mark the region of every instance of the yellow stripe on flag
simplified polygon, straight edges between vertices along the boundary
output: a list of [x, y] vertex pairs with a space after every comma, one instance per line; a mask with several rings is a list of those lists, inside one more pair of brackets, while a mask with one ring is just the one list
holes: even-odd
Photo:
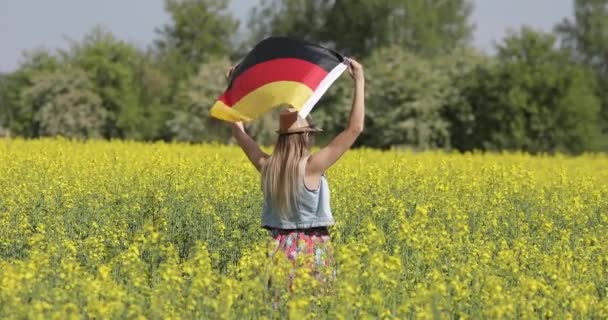
[[211, 110], [211, 115], [215, 117], [229, 122], [244, 121], [246, 122], [256, 118], [261, 114], [266, 112], [273, 108], [283, 104], [288, 104], [299, 111], [310, 97], [312, 96], [313, 92], [309, 87], [299, 82], [287, 81], [278, 81], [267, 84], [256, 89], [245, 96], [231, 108], [226, 105], [221, 101], [217, 101]]

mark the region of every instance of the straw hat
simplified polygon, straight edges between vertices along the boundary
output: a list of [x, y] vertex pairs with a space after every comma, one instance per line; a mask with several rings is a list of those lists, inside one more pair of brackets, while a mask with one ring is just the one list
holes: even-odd
[[315, 126], [312, 121], [312, 117], [309, 115], [304, 119], [299, 116], [298, 111], [292, 108], [287, 109], [282, 111], [279, 115], [279, 130], [276, 132], [279, 134], [288, 134], [308, 132], [319, 132], [323, 131], [323, 130]]

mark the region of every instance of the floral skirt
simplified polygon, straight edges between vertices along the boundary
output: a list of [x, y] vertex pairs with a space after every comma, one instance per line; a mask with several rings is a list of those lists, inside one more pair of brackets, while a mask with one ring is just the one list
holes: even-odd
[[[309, 266], [313, 275], [320, 280], [328, 280], [322, 275], [327, 273], [327, 268], [333, 268], [333, 252], [328, 229], [324, 227], [319, 228], [297, 229], [268, 229], [272, 238], [268, 256], [271, 258], [275, 256], [280, 252], [284, 253], [289, 260], [295, 264], [299, 256], [306, 255], [310, 262]], [[334, 276], [336, 272], [330, 271]]]

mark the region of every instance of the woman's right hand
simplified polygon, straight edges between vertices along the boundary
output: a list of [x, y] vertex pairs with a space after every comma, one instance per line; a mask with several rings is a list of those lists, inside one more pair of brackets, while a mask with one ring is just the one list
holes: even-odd
[[228, 70], [225, 75], [226, 81], [229, 81], [230, 77], [236, 66], [231, 66]]
[[239, 130], [244, 132], [245, 130], [244, 131], [244, 126], [242, 122], [240, 121], [236, 122], [231, 123], [231, 124], [233, 128], [234, 129]]
[[364, 75], [363, 66], [355, 60], [351, 58], [348, 58], [348, 67], [350, 75], [356, 83], [357, 82], [364, 82], [365, 78]]

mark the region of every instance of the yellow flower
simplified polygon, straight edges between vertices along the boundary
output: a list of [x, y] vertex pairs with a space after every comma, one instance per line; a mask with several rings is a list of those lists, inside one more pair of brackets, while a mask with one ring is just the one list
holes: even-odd
[[332, 190], [331, 206], [337, 223], [330, 230], [333, 251], [330, 266], [311, 272], [310, 257], [302, 255], [294, 262], [281, 252], [269, 258], [274, 248], [267, 232], [259, 227], [262, 199], [259, 174], [236, 146], [90, 141], [82, 143], [59, 139], [0, 139], [0, 315], [4, 318], [94, 318], [173, 319], [296, 318], [300, 319], [507, 318], [554, 318], [608, 318], [608, 287], [605, 282], [608, 246], [608, 184], [608, 156], [587, 154], [579, 157], [553, 156], [532, 156], [521, 153], [457, 153], [359, 150], [350, 151], [326, 173]]

